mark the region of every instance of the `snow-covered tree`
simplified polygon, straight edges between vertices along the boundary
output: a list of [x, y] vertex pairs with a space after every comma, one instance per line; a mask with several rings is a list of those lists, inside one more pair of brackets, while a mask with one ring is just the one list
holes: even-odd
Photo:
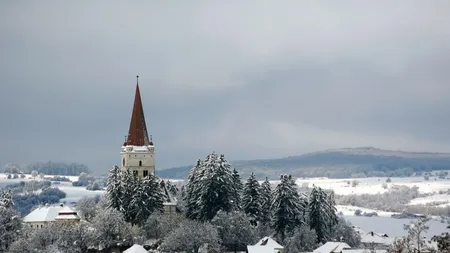
[[156, 213], [151, 214], [143, 225], [143, 229], [147, 239], [160, 239], [164, 238], [174, 230], [179, 227], [180, 224], [186, 219], [184, 215], [179, 214], [171, 215], [166, 215], [162, 213], [154, 212]]
[[12, 208], [14, 204], [12, 198], [12, 191], [10, 190], [0, 190], [0, 208]]
[[267, 178], [267, 176], [265, 180], [261, 185], [261, 190], [260, 194], [261, 204], [261, 211], [260, 215], [259, 220], [267, 225], [270, 221], [271, 217], [271, 210], [272, 192], [271, 185]]
[[313, 186], [313, 188], [310, 196], [309, 207], [309, 222], [310, 228], [316, 231], [318, 241], [323, 243], [330, 238], [330, 229], [331, 225], [337, 222], [336, 210], [334, 206], [330, 205], [328, 197], [326, 193], [319, 187]]
[[329, 232], [331, 235], [332, 231], [332, 227], [338, 223], [338, 218], [336, 206], [334, 191], [329, 192], [331, 193], [326, 194], [327, 196], [327, 203], [329, 215], [329, 222], [328, 226], [330, 230]]
[[61, 233], [59, 233], [59, 237], [55, 245], [60, 252], [83, 253], [88, 252], [88, 248], [94, 246], [94, 241], [95, 235], [94, 231], [92, 231], [87, 223], [79, 223], [77, 224], [63, 224], [61, 227]]
[[204, 161], [198, 161], [196, 166], [192, 169], [188, 178], [188, 182], [185, 188], [184, 202], [185, 201], [186, 216], [192, 219], [207, 221], [211, 220], [216, 215], [218, 211], [223, 211], [228, 212], [234, 209], [234, 202], [237, 191], [233, 183], [233, 175], [231, 166], [223, 155], [218, 156], [214, 151], [212, 154], [208, 155]]
[[241, 178], [237, 170], [234, 167], [233, 172], [233, 181], [234, 193], [233, 202], [234, 210], [240, 210], [242, 207], [241, 195], [242, 193], [243, 187], [242, 183]]
[[199, 193], [200, 193], [198, 204], [199, 211], [198, 216], [199, 220], [207, 221], [212, 220], [219, 211], [230, 212], [233, 208], [233, 199], [236, 193], [236, 190], [233, 186], [233, 179], [231, 166], [222, 154], [219, 156], [215, 153], [211, 153], [203, 163], [203, 165], [205, 172], [204, 177], [200, 180], [199, 185], [200, 189]]
[[108, 208], [107, 209], [100, 211], [94, 219], [92, 225], [95, 230], [95, 235], [94, 242], [96, 242], [96, 245], [102, 245], [107, 248], [113, 245], [115, 245], [119, 242], [123, 244], [132, 244], [133, 235], [131, 225], [125, 221], [124, 215], [116, 209]]
[[93, 219], [96, 215], [99, 207], [98, 206], [97, 199], [94, 197], [82, 197], [77, 203], [76, 208], [81, 218], [91, 223]]
[[165, 252], [178, 252], [197, 253], [199, 248], [204, 244], [208, 244], [209, 248], [217, 250], [221, 249], [220, 248], [220, 241], [217, 229], [213, 225], [208, 222], [201, 222], [189, 220], [186, 220], [181, 223], [179, 227], [170, 233], [165, 239], [161, 246], [161, 250]]
[[32, 175], [33, 179], [37, 179], [36, 178], [38, 175], [39, 174], [38, 171], [34, 170], [31, 172], [31, 177]]
[[301, 198], [295, 186], [295, 182], [290, 175], [282, 175], [280, 179], [281, 180], [275, 189], [273, 199], [271, 206], [273, 213], [272, 225], [278, 236], [284, 241], [287, 232], [291, 231], [297, 226], [301, 224], [303, 220], [301, 216], [305, 207]]
[[219, 212], [213, 220], [212, 219], [212, 224], [216, 226], [221, 240], [222, 245], [229, 251], [237, 252], [238, 251], [245, 251], [247, 245], [251, 245], [257, 242], [258, 238], [256, 237], [256, 233], [255, 229], [251, 224], [251, 220], [242, 212], [232, 212], [228, 213], [224, 212]]
[[[447, 232], [446, 232], [439, 235], [433, 236], [432, 239], [433, 241], [437, 242], [437, 244], [439, 252], [446, 253], [450, 253], [450, 234]], [[450, 228], [450, 226], [446, 227], [449, 228]]]
[[161, 188], [157, 178], [151, 174], [141, 180], [137, 179], [134, 185], [134, 195], [133, 195], [129, 205], [130, 217], [134, 218], [130, 221], [134, 224], [141, 224], [146, 221], [149, 216], [154, 212], [163, 212], [163, 203], [164, 195]]
[[107, 186], [106, 191], [106, 195], [109, 202], [109, 207], [114, 208], [118, 210], [123, 210], [123, 204], [122, 202], [123, 198], [122, 193], [123, 195], [122, 177], [120, 168], [116, 165], [110, 170], [109, 174]]
[[13, 242], [17, 239], [19, 231], [22, 225], [21, 221], [20, 216], [12, 207], [0, 207], [0, 252], [6, 252]]
[[242, 200], [243, 210], [250, 218], [253, 225], [256, 225], [256, 221], [260, 216], [261, 208], [260, 187], [259, 183], [256, 179], [254, 174], [252, 173], [246, 182], [243, 189], [243, 196]]
[[128, 222], [132, 222], [134, 219], [135, 211], [133, 211], [133, 207], [131, 203], [132, 203], [133, 199], [136, 194], [136, 192], [139, 188], [138, 186], [137, 188], [138, 181], [137, 183], [138, 179], [137, 176], [133, 175], [131, 171], [128, 168], [123, 175], [122, 178], [122, 185], [123, 189], [122, 194], [122, 206], [120, 210], [124, 215], [125, 220]]
[[361, 241], [361, 237], [353, 228], [349, 222], [344, 219], [344, 218], [341, 217], [337, 219], [337, 223], [331, 228], [332, 232], [330, 236], [332, 241], [342, 241], [346, 242], [349, 246], [353, 247], [357, 247], [360, 245]]
[[411, 243], [413, 248], [417, 250], [417, 252], [421, 252], [421, 250], [425, 250], [427, 249], [427, 245], [426, 241], [425, 236], [424, 236], [429, 229], [428, 222], [432, 219], [429, 217], [423, 217], [425, 218], [420, 218], [416, 220], [411, 221], [409, 225], [404, 225], [404, 229], [408, 231], [408, 237], [411, 238]]
[[317, 237], [316, 232], [312, 229], [310, 229], [308, 225], [303, 225], [295, 229], [294, 234], [290, 237], [286, 239], [286, 245], [285, 252], [288, 253], [307, 252], [311, 252], [318, 247], [317, 241]]
[[184, 194], [183, 199], [185, 207], [185, 216], [192, 219], [196, 219], [198, 214], [198, 205], [200, 186], [199, 188], [199, 183], [203, 177], [204, 173], [202, 163], [204, 162], [199, 159], [196, 164], [192, 169], [188, 177], [188, 181], [184, 188]]

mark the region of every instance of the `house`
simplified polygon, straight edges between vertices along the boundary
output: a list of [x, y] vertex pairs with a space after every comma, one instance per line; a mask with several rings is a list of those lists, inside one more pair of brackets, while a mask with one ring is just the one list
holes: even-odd
[[282, 253], [284, 249], [285, 248], [276, 242], [276, 241], [269, 237], [264, 237], [254, 245], [251, 245], [247, 246], [247, 249], [248, 253]]
[[394, 242], [394, 238], [390, 238], [387, 234], [379, 234], [372, 231], [364, 234], [361, 234], [361, 241], [362, 245], [366, 248], [373, 249], [386, 249]]
[[148, 253], [148, 252], [143, 246], [136, 244], [134, 244], [134, 245], [123, 252], [124, 253]]
[[313, 253], [340, 253], [345, 249], [351, 249], [351, 248], [347, 243], [343, 242], [328, 242], [326, 243], [320, 247], [314, 250]]
[[78, 222], [81, 220], [76, 211], [74, 211], [69, 207], [62, 204], [58, 205], [51, 205], [47, 204], [44, 206], [40, 206], [31, 212], [31, 213], [24, 217], [23, 221], [26, 226], [30, 226], [32, 228], [43, 228], [47, 224], [53, 222]]

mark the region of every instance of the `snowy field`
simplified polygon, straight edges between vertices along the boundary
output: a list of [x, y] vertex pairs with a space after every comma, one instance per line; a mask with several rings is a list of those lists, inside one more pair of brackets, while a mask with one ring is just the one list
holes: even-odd
[[[297, 179], [296, 183], [300, 186], [306, 184], [310, 187], [315, 185], [324, 189], [332, 189], [335, 193], [340, 195], [361, 194], [372, 194], [383, 193], [389, 190], [382, 187], [383, 183], [385, 183], [387, 178], [368, 178], [346, 179], [310, 178], [312, 179]], [[419, 193], [437, 193], [441, 190], [445, 191], [450, 188], [450, 180], [446, 179], [439, 179], [435, 181], [431, 179], [427, 181], [422, 177], [406, 177], [404, 178], [391, 178], [391, 182], [387, 184], [388, 188], [393, 185], [402, 185], [410, 187], [415, 186], [419, 187]], [[356, 187], [352, 187], [351, 183], [354, 179], [360, 183]]]
[[[398, 237], [406, 236], [408, 232], [403, 229], [403, 224], [408, 224], [412, 219], [398, 219], [386, 217], [369, 217], [355, 216], [344, 216], [353, 225], [358, 227], [366, 232], [386, 233], [388, 236], [393, 238]], [[429, 230], [427, 234], [428, 239], [435, 235], [441, 234], [443, 232], [447, 232], [449, 230], [445, 228], [449, 225], [446, 223], [442, 223], [438, 220], [432, 220], [428, 223], [429, 227]]]

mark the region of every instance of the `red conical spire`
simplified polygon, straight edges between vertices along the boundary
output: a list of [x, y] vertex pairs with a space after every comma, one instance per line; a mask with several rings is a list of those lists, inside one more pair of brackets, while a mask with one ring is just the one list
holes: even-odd
[[125, 145], [146, 146], [150, 144], [143, 110], [140, 93], [138, 81], [139, 76], [137, 76], [137, 82], [135, 96], [134, 104], [132, 114], [129, 131]]

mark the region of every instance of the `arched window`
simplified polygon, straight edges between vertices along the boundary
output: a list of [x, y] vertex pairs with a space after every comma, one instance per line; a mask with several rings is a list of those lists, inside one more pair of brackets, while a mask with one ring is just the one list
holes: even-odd
[[123, 166], [125, 166], [125, 158], [123, 158]]
[[142, 161], [139, 161], [139, 166], [142, 166]]

